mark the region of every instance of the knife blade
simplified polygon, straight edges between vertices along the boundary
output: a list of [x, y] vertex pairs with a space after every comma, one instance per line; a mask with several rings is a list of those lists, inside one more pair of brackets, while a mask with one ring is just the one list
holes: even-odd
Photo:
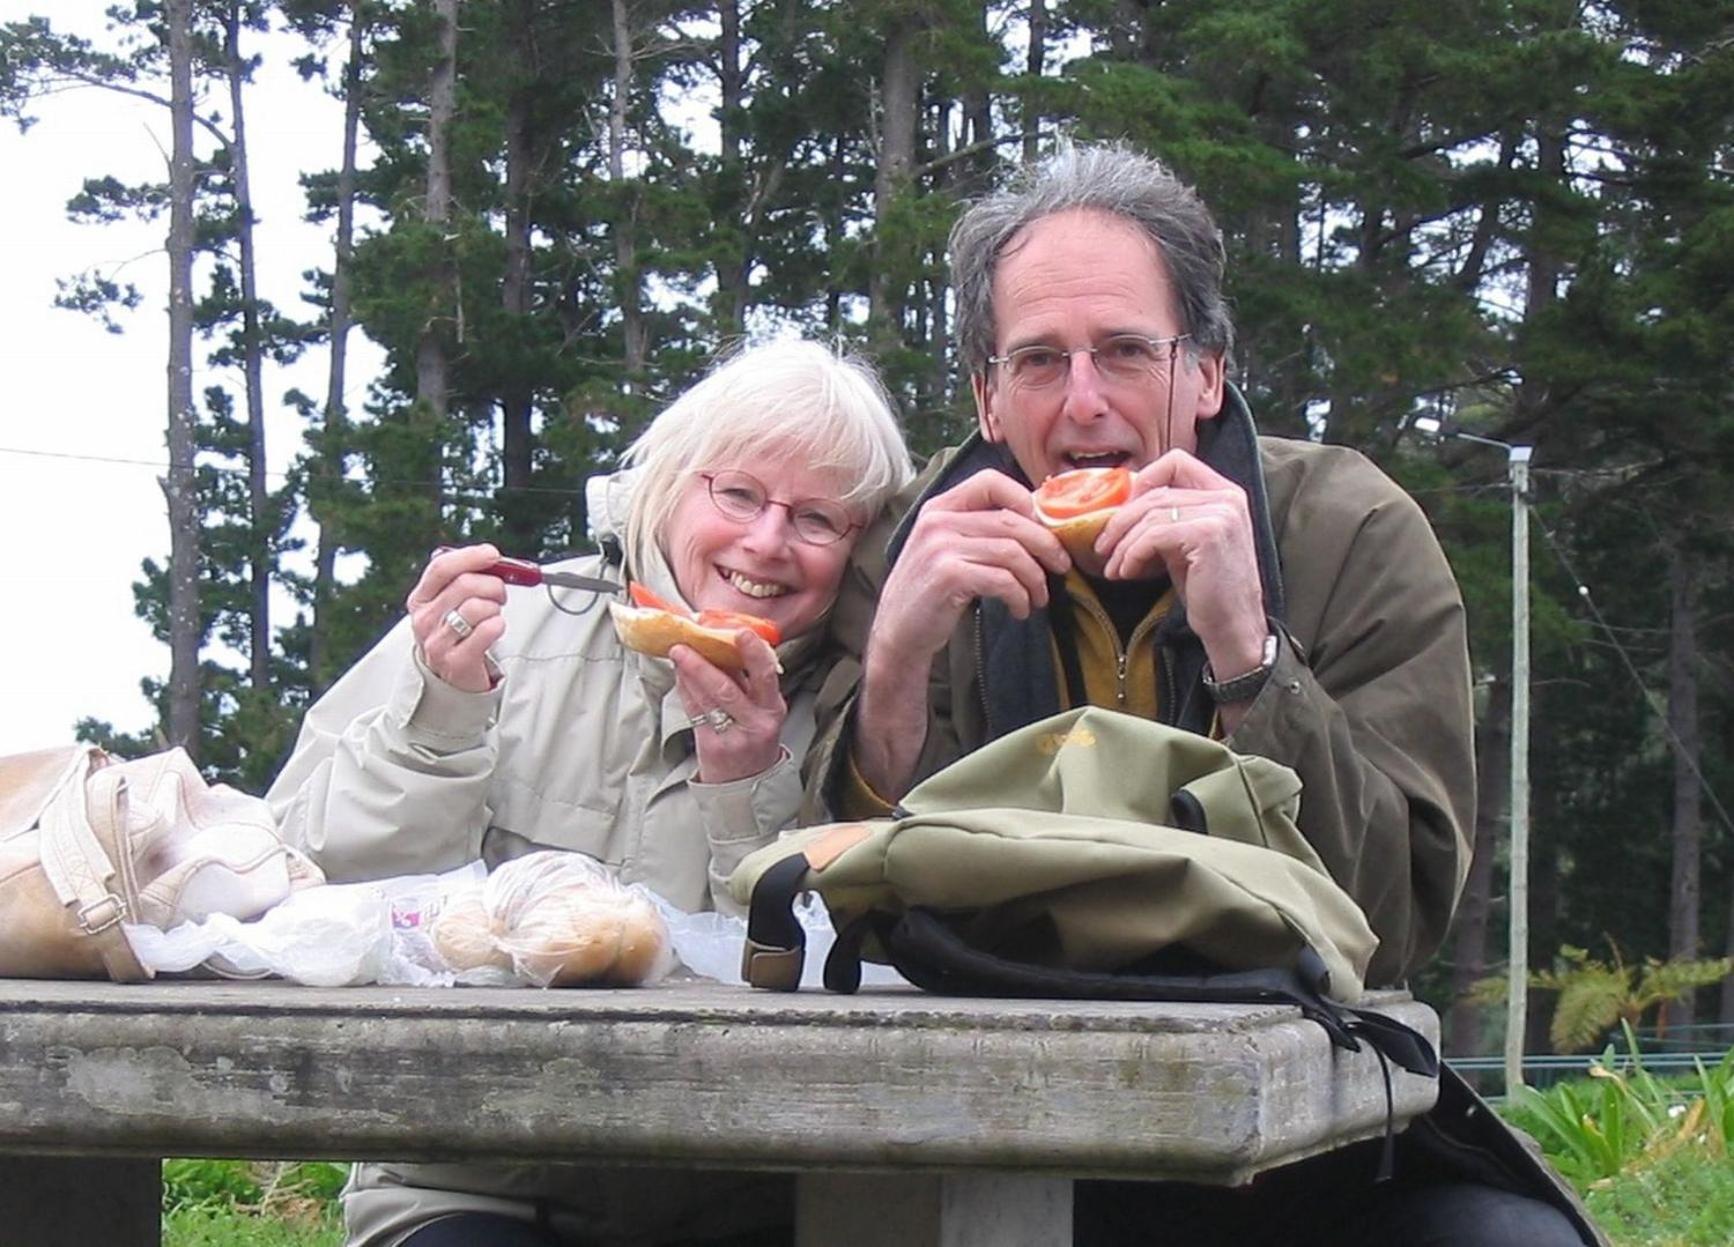
[[[530, 587], [545, 585], [617, 595], [622, 592], [623, 586], [610, 580], [567, 572], [551, 571], [531, 561], [515, 558], [503, 557], [480, 571], [498, 577], [510, 585]], [[447, 552], [452, 547], [441, 547], [435, 551], [436, 555]]]

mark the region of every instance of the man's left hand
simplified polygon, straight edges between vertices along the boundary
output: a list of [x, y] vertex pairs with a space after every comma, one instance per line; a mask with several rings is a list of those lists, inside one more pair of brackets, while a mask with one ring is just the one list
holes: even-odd
[[1269, 630], [1247, 498], [1242, 488], [1184, 450], [1172, 450], [1135, 474], [1131, 497], [1108, 522], [1094, 548], [1106, 559], [1105, 576], [1115, 580], [1149, 579], [1167, 573], [1187, 613], [1188, 623], [1204, 644], [1213, 671], [1222, 679], [1257, 668]]

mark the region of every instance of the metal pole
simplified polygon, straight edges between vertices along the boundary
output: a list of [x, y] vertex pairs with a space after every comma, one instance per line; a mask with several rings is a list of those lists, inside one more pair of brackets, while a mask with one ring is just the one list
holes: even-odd
[[1504, 1058], [1506, 1095], [1511, 1096], [1523, 1083], [1522, 1065], [1527, 1011], [1529, 857], [1529, 777], [1528, 770], [1530, 699], [1528, 511], [1529, 468], [1532, 446], [1509, 446], [1507, 455], [1512, 495], [1512, 550], [1513, 618], [1509, 896], [1510, 926], [1508, 1003]]

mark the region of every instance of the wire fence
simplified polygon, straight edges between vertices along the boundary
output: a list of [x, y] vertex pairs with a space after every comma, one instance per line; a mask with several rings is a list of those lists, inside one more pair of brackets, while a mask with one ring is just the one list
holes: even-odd
[[[1636, 1031], [1636, 1057], [1648, 1071], [1663, 1077], [1693, 1074], [1700, 1064], [1706, 1068], [1719, 1064], [1734, 1045], [1734, 1023], [1703, 1023], [1669, 1027], [1665, 1032], [1646, 1027]], [[1601, 1062], [1602, 1050], [1571, 1054], [1526, 1054], [1521, 1063], [1524, 1084], [1540, 1090], [1564, 1080], [1587, 1077], [1591, 1066]], [[1501, 1054], [1448, 1057], [1446, 1062], [1487, 1099], [1501, 1100], [1505, 1095], [1504, 1060]], [[1623, 1066], [1633, 1060], [1633, 1053], [1618, 1039], [1612, 1046], [1616, 1061]]]

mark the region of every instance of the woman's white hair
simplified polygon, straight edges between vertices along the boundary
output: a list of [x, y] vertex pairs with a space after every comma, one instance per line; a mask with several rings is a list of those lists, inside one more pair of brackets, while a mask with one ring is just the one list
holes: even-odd
[[625, 538], [629, 567], [646, 568], [692, 471], [733, 467], [769, 452], [787, 455], [813, 469], [834, 474], [840, 483], [838, 498], [865, 523], [912, 477], [912, 463], [883, 385], [868, 363], [842, 349], [796, 339], [782, 339], [734, 350], [717, 361], [707, 375], [658, 415], [626, 452], [622, 464], [636, 470]]

